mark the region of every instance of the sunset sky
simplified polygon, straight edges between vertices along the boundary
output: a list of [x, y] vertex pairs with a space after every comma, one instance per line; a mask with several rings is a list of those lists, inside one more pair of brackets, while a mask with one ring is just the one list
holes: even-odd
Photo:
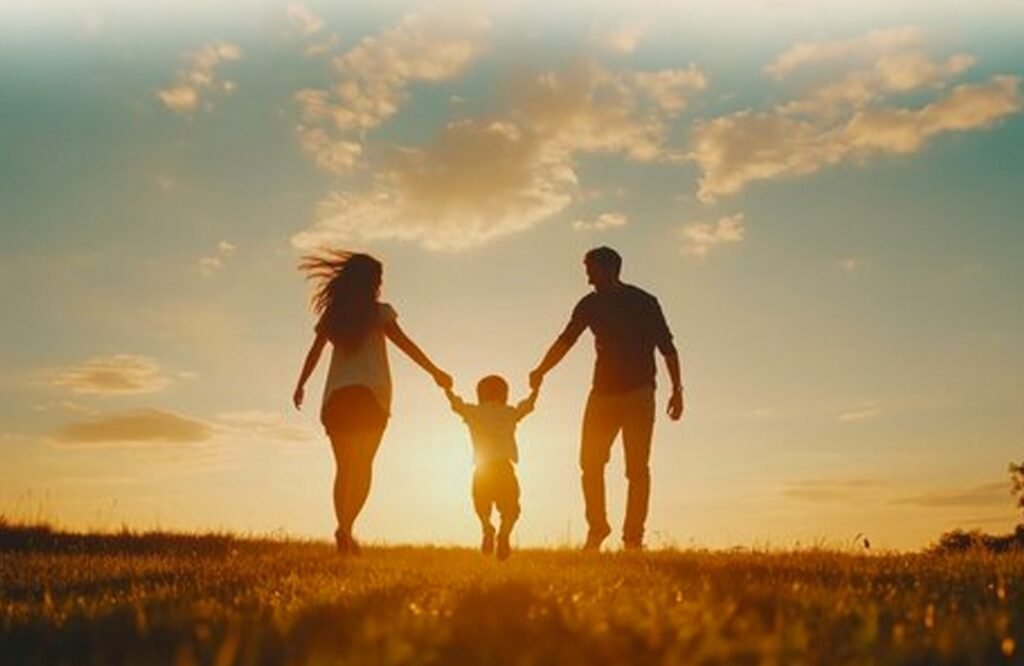
[[[649, 546], [847, 545], [860, 532], [881, 548], [920, 548], [953, 527], [1007, 530], [1016, 518], [1005, 467], [1024, 456], [1024, 4], [1007, 0], [857, 2], [784, 0], [665, 3], [403, 3], [251, 2], [0, 1], [0, 514], [79, 528], [223, 529], [328, 538], [334, 526], [329, 492], [334, 463], [317, 419], [325, 366], [312, 377], [301, 414], [290, 407], [291, 390], [312, 335], [310, 288], [295, 267], [301, 253], [322, 246], [367, 250], [385, 262], [384, 299], [394, 305], [404, 328], [470, 397], [480, 376], [496, 372], [509, 378], [515, 400], [526, 391], [526, 377], [588, 289], [580, 260], [587, 249], [607, 243], [624, 255], [623, 279], [658, 295], [681, 352], [688, 413], [680, 424], [661, 417], [655, 431]], [[395, 395], [392, 419], [376, 462], [374, 491], [356, 529], [365, 541], [473, 544], [478, 532], [469, 497], [469, 436], [429, 378], [392, 348]], [[594, 354], [588, 333], [544, 384], [537, 411], [519, 427], [523, 516], [515, 538], [526, 547], [580, 542], [585, 531], [576, 464], [579, 426]], [[620, 448], [608, 473], [611, 520], [621, 522], [624, 494]], [[666, 406], [668, 379], [659, 359], [659, 410]]]

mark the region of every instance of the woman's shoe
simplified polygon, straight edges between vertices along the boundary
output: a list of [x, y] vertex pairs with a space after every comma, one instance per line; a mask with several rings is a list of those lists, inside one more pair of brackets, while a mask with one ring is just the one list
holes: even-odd
[[352, 546], [354, 543], [350, 535], [339, 529], [334, 533], [337, 552], [342, 555], [346, 555], [352, 553]]

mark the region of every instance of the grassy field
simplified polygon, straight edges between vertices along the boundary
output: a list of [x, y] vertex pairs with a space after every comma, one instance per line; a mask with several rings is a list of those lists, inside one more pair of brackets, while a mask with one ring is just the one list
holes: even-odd
[[327, 544], [173, 535], [74, 535], [7, 527], [0, 530], [0, 663], [7, 664], [680, 664], [827, 664], [1024, 663], [1024, 555], [862, 555], [831, 552], [719, 553], [676, 551], [588, 556], [568, 551], [519, 550], [508, 563], [499, 563], [464, 549], [370, 548], [358, 559], [340, 559]]

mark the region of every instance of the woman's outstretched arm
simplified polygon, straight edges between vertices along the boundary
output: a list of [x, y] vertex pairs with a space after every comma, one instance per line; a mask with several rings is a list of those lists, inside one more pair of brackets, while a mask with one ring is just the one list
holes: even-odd
[[315, 337], [305, 359], [293, 396], [293, 403], [297, 409], [300, 409], [304, 398], [304, 385], [315, 368], [328, 339], [325, 335], [318, 333]]
[[442, 388], [447, 389], [452, 388], [452, 377], [436, 366], [418, 346], [404, 332], [394, 319], [384, 326], [384, 331], [388, 338], [425, 371], [432, 376], [435, 382]]

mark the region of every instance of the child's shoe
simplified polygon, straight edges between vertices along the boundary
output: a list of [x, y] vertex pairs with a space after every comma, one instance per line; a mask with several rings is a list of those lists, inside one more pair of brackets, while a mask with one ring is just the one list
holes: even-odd
[[499, 532], [497, 539], [496, 555], [498, 560], [503, 561], [508, 559], [511, 553], [511, 548], [509, 539], [510, 535], [504, 532]]
[[485, 555], [491, 555], [495, 549], [495, 531], [493, 527], [488, 526], [484, 530], [481, 545], [481, 553]]

